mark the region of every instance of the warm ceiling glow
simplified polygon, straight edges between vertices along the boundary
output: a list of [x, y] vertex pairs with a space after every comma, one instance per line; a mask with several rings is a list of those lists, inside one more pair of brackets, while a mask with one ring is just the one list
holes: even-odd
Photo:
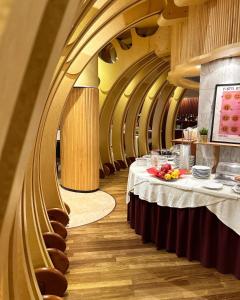
[[99, 9], [108, 1], [104, 0], [98, 0], [94, 3], [93, 7], [97, 9]]

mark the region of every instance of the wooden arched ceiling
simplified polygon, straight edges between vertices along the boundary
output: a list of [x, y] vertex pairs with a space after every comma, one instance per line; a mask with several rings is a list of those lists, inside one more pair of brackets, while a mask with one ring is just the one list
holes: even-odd
[[[151, 86], [155, 79], [160, 74], [164, 64], [162, 60], [158, 58], [157, 58], [142, 68], [130, 82], [128, 86], [124, 92], [121, 96], [115, 109], [113, 118], [112, 127], [112, 143], [114, 159], [119, 160], [125, 161], [125, 152], [124, 145], [125, 143], [123, 134], [124, 130], [125, 121], [128, 111], [131, 107], [133, 105], [142, 101], [146, 92]], [[125, 128], [125, 131], [131, 131], [132, 134], [128, 136], [135, 137], [135, 128]], [[136, 118], [135, 114], [131, 116]]]
[[118, 104], [125, 95], [125, 89], [130, 90], [130, 94], [133, 87], [134, 89], [133, 83], [131, 86], [132, 79], [143, 69], [147, 69], [148, 66], [151, 65], [155, 66], [156, 61], [159, 60], [154, 53], [150, 53], [144, 57], [134, 64], [127, 70], [122, 75], [113, 86], [109, 92], [106, 98], [105, 104], [100, 114], [100, 148], [101, 158], [103, 163], [109, 162], [113, 163], [114, 160], [111, 154], [110, 143], [110, 131], [112, 123], [114, 113], [118, 106]]
[[[42, 240], [44, 230], [52, 231], [45, 209], [54, 207], [65, 210], [64, 204], [60, 197], [56, 178], [55, 159], [55, 140], [62, 109], [69, 93], [76, 80], [91, 60], [101, 49], [115, 38], [141, 21], [148, 17], [163, 13], [167, 3], [173, 4], [173, 1], [146, 0], [101, 0], [97, 1], [87, 0], [63, 0], [21, 1], [3, 1], [4, 12], [1, 16], [0, 33], [1, 42], [0, 55], [1, 68], [0, 73], [1, 102], [0, 119], [1, 134], [0, 139], [0, 234], [1, 247], [0, 268], [1, 285], [0, 290], [1, 297], [7, 300], [42, 299], [34, 274], [34, 269], [39, 266], [44, 267], [52, 266], [48, 254]], [[168, 76], [172, 83], [186, 87], [199, 87], [191, 78], [199, 75], [201, 64], [224, 57], [239, 56], [239, 18], [233, 17], [239, 14], [239, 1], [191, 0], [174, 0], [175, 5], [182, 7], [177, 15], [167, 15], [172, 27], [171, 40], [171, 72]], [[164, 36], [163, 43], [158, 43], [156, 53], [161, 57], [170, 51], [169, 42], [169, 31], [167, 27], [162, 27], [160, 40]], [[171, 145], [172, 127], [177, 96], [174, 95], [167, 120], [167, 145]], [[140, 110], [143, 103], [142, 94], [147, 93], [151, 86], [149, 82], [142, 86], [143, 92], [134, 90], [135, 95], [139, 94], [141, 104], [137, 107], [129, 106], [128, 115], [133, 110], [133, 120]], [[171, 94], [171, 87], [166, 85], [162, 91], [165, 100]], [[160, 111], [165, 108], [162, 104], [156, 106]], [[157, 115], [154, 113], [153, 122], [158, 127], [156, 120]], [[228, 18], [221, 19], [227, 10]], [[134, 147], [130, 151], [129, 156], [134, 155]], [[135, 119], [130, 126], [135, 127]], [[188, 12], [186, 17], [186, 5]]]
[[[0, 75], [2, 84], [1, 95], [2, 99], [8, 99], [1, 109], [1, 129], [0, 151], [1, 179], [0, 183], [1, 213], [0, 224], [2, 245], [0, 270], [1, 280], [1, 293], [6, 300], [13, 299], [42, 299], [34, 275], [34, 268], [38, 266], [47, 267], [47, 262], [43, 259], [46, 254], [46, 247], [40, 243], [42, 230], [37, 217], [37, 201], [43, 201], [42, 205], [38, 204], [38, 208], [53, 207], [64, 208], [57, 188], [55, 168], [55, 140], [61, 112], [65, 101], [76, 79], [93, 56], [106, 44], [121, 32], [141, 19], [160, 12], [164, 5], [163, 1], [102, 1], [103, 7], [95, 7], [98, 12], [88, 15], [89, 9], [99, 2], [87, 1], [47, 1], [33, 2], [27, 0], [19, 6], [16, 1], [12, 1], [9, 5], [11, 12], [2, 36], [1, 58], [2, 62]], [[26, 237], [27, 223], [22, 223], [22, 217], [29, 213], [32, 209], [32, 219], [37, 225], [36, 230], [31, 232], [39, 241], [35, 251]], [[65, 43], [73, 24], [77, 20], [86, 24], [74, 40]], [[18, 260], [18, 271], [22, 276], [16, 279], [11, 275], [15, 273], [10, 269], [13, 265], [10, 256]], [[26, 199], [32, 199], [33, 205], [29, 207], [22, 205]], [[16, 57], [16, 49], [18, 49], [18, 64], [13, 66], [12, 62]], [[17, 39], [8, 39], [17, 32]], [[23, 179], [26, 175], [25, 185], [23, 190]], [[28, 163], [31, 157], [30, 164], [27, 172]], [[3, 85], [7, 79], [8, 85]], [[17, 45], [22, 44], [21, 50]], [[22, 294], [16, 293], [21, 289]], [[12, 44], [11, 51], [8, 44]], [[20, 40], [26, 41], [23, 45]], [[15, 238], [11, 238], [14, 232]], [[76, 17], [77, 12], [81, 13]]]
[[[161, 3], [158, 2], [153, 5], [148, 1], [121, 1], [121, 7], [118, 7], [118, 14], [109, 13], [109, 22], [104, 19], [102, 24], [99, 19], [94, 25], [99, 24], [98, 30], [90, 37], [85, 45], [81, 42], [81, 48], [77, 47], [79, 52], [75, 60], [71, 61], [71, 64], [68, 68], [67, 72], [63, 73], [59, 73], [59, 76], [51, 90], [48, 103], [51, 104], [45, 111], [46, 114], [42, 121], [43, 130], [39, 138], [41, 145], [40, 154], [40, 172], [42, 183], [42, 189], [46, 202], [49, 203], [58, 202], [59, 196], [58, 187], [56, 183], [55, 166], [54, 160], [55, 156], [55, 145], [49, 141], [54, 141], [64, 103], [73, 85], [80, 73], [87, 64], [90, 59], [94, 55], [106, 44], [110, 41], [122, 31], [135, 22], [144, 17], [155, 14], [162, 9]], [[52, 169], [46, 176], [45, 170], [47, 169]], [[122, 14], [124, 8], [124, 19]], [[44, 159], [48, 157], [48, 162]], [[69, 61], [67, 57], [65, 61]]]
[[124, 119], [125, 124], [125, 128], [126, 128], [124, 137], [125, 141], [125, 151], [127, 157], [136, 157], [135, 138], [135, 133], [137, 120], [139, 113], [144, 101], [146, 95], [153, 84], [160, 74], [165, 71], [168, 66], [168, 62], [162, 61], [161, 62], [158, 67], [151, 70], [147, 75], [139, 84], [131, 96], [131, 102], [129, 102], [129, 106], [127, 108], [127, 112], [125, 120]]
[[[142, 72], [141, 79], [142, 81], [148, 74], [146, 64], [150, 65], [152, 62], [152, 66], [154, 69], [154, 63], [152, 59], [157, 59], [152, 53], [160, 39], [161, 40], [162, 33], [164, 37], [164, 45], [161, 49], [161, 55], [164, 56], [169, 53], [169, 44], [165, 40], [166, 29], [162, 29], [157, 31], [152, 35], [146, 37], [142, 37], [137, 34], [135, 29], [131, 29], [128, 35], [131, 34], [131, 47], [126, 50], [122, 49], [117, 40], [118, 39], [110, 41], [115, 48], [117, 59], [115, 63], [110, 64], [99, 59], [100, 95], [100, 150], [102, 163], [106, 163], [109, 162], [113, 164], [114, 160], [124, 160], [123, 147], [123, 140], [121, 136], [121, 133], [127, 101], [123, 100], [130, 95], [134, 87], [137, 83], [137, 77], [133, 77], [142, 70], [141, 68], [146, 67]], [[142, 28], [143, 31], [145, 26], [150, 25], [152, 29], [156, 23], [156, 17], [153, 16], [137, 24], [138, 28]], [[113, 121], [113, 135], [112, 135], [114, 147], [118, 152], [114, 151], [114, 158], [111, 146], [111, 127]], [[127, 89], [126, 93], [123, 89]], [[145, 32], [148, 32], [147, 27]]]
[[113, 45], [117, 54], [117, 58], [118, 58], [116, 62], [112, 64], [106, 63], [99, 58], [99, 73], [100, 83], [99, 87], [100, 91], [100, 108], [104, 103], [105, 99], [108, 92], [121, 74], [132, 65], [133, 65], [139, 60], [146, 55], [154, 51], [154, 47], [158, 36], [160, 34], [158, 30], [153, 36], [145, 37], [145, 38], [138, 36], [134, 28], [130, 30], [132, 42], [132, 47], [126, 50], [122, 49], [117, 39], [112, 40], [111, 42]]

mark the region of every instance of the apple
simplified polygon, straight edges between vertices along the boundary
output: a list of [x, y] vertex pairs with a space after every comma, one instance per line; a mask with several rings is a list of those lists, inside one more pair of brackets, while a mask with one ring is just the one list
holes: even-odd
[[164, 164], [163, 166], [162, 164], [161, 171], [166, 172], [168, 171], [168, 167], [167, 169]]
[[172, 168], [171, 164], [167, 163], [165, 165], [168, 169], [169, 170], [173, 169]]
[[158, 173], [158, 177], [162, 178], [163, 179], [165, 175], [166, 174], [162, 171], [159, 171]]
[[169, 170], [173, 169], [172, 168], [171, 164], [167, 163], [163, 165], [162, 164], [161, 171], [164, 171], [166, 174]]

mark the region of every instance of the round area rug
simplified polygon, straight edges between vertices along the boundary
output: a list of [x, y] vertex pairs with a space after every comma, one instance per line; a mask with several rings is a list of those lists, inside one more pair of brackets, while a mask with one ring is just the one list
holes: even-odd
[[69, 228], [76, 227], [88, 224], [97, 221], [101, 219], [110, 213], [114, 208], [116, 203], [114, 198], [110, 195], [102, 191], [98, 191], [90, 193], [83, 193], [70, 191], [66, 190], [60, 186], [59, 187], [60, 191], [63, 201], [67, 203], [71, 209], [70, 216], [69, 214], [70, 220], [68, 226]]

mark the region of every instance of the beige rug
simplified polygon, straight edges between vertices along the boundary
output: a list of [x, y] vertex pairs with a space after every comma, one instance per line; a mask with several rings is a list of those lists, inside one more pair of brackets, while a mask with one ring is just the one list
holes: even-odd
[[101, 219], [110, 213], [114, 209], [115, 205], [115, 199], [110, 195], [102, 191], [98, 191], [91, 193], [82, 193], [69, 191], [64, 189], [60, 186], [59, 188], [63, 201], [67, 203], [70, 207], [71, 211], [70, 216], [70, 221], [68, 227], [75, 227], [85, 225], [96, 221]]

